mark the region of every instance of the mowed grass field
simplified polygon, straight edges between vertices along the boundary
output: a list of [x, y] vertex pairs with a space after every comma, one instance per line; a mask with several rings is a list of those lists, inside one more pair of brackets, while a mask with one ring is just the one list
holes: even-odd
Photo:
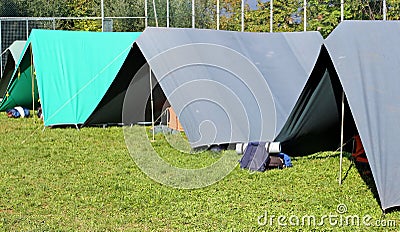
[[[250, 173], [237, 167], [221, 181], [207, 187], [192, 190], [172, 188], [161, 184], [151, 179], [139, 169], [129, 152], [124, 139], [123, 128], [117, 127], [76, 129], [72, 128], [56, 129], [44, 128], [42, 123], [36, 119], [9, 119], [1, 112], [0, 117], [0, 215], [0, 231], [312, 231], [400, 231], [400, 211], [394, 211], [383, 216], [377, 198], [348, 158], [348, 153], [343, 163], [343, 172], [344, 180], [342, 186], [338, 186], [339, 153], [322, 152], [310, 156], [292, 159], [294, 167], [281, 170], [272, 170], [262, 173]], [[180, 152], [170, 146], [162, 135], [157, 135], [156, 141], [151, 144], [164, 160], [175, 166], [190, 168], [205, 167], [215, 162], [223, 155], [241, 157], [231, 151], [227, 151], [220, 154], [209, 152], [192, 154]], [[140, 149], [141, 144], [150, 142], [139, 136], [133, 143], [137, 143], [138, 150], [132, 152], [144, 152]], [[134, 130], [143, 130], [143, 127], [133, 127]]]

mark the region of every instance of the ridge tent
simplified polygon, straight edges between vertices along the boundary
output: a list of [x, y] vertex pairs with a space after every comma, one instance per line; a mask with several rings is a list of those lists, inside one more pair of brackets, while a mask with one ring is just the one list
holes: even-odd
[[400, 186], [395, 183], [400, 179], [400, 160], [397, 146], [400, 135], [400, 94], [398, 90], [400, 83], [398, 76], [400, 69], [400, 48], [392, 44], [397, 44], [400, 39], [400, 21], [350, 21], [340, 24], [327, 39], [326, 44], [343, 87], [370, 165], [383, 210], [400, 205]]
[[83, 124], [91, 114], [112, 83], [126, 58], [134, 41], [141, 33], [93, 32], [79, 32], [38, 30], [34, 32], [31, 40], [38, 83], [38, 87], [42, 105], [45, 125], [76, 124]]
[[[131, 48], [134, 41], [140, 34], [135, 32], [130, 33], [124, 32], [90, 32], [39, 30], [33, 29], [31, 33], [25, 51], [31, 46], [34, 63], [37, 85], [43, 112], [45, 126], [56, 125], [79, 125], [84, 123], [92, 113], [103, 97], [116, 77]], [[26, 94], [26, 92], [19, 91], [15, 94], [11, 89], [9, 98], [15, 95], [22, 94]], [[24, 52], [23, 60], [30, 56], [29, 52]], [[14, 83], [18, 83], [19, 79], [14, 75]], [[2, 104], [2, 110], [5, 110]]]
[[1, 54], [6, 56], [6, 61], [3, 73], [2, 74], [0, 81], [0, 98], [1, 96], [2, 98], [6, 91], [14, 70], [26, 43], [26, 41], [15, 41]]
[[33, 61], [32, 60], [31, 52], [29, 48], [29, 42], [26, 42], [18, 60], [12, 72], [8, 70], [6, 75], [2, 86], [3, 92], [1, 92], [2, 101], [0, 103], [0, 111], [5, 111], [14, 107], [19, 106], [30, 109], [33, 109], [34, 105], [37, 106], [39, 97], [38, 96], [37, 84], [33, 74], [34, 72], [32, 68]]
[[330, 148], [336, 148], [340, 146], [341, 100], [343, 90], [346, 97], [344, 100], [345, 104], [344, 128], [345, 138], [349, 138], [353, 135], [359, 133], [369, 162], [379, 197], [381, 206], [384, 211], [392, 207], [400, 206], [400, 186], [395, 183], [400, 177], [400, 159], [398, 154], [397, 145], [400, 135], [400, 94], [398, 90], [400, 83], [398, 76], [400, 69], [400, 48], [392, 45], [400, 41], [400, 21], [343, 21], [326, 39], [315, 68], [308, 82], [281, 133], [276, 140], [282, 142], [282, 149], [293, 151], [297, 148], [299, 153], [306, 154]]
[[[323, 42], [322, 36], [317, 32], [279, 33], [251, 33], [197, 29], [147, 28], [136, 41], [134, 47], [137, 47], [150, 67], [152, 74], [151, 82], [160, 86], [169, 102], [176, 112], [190, 143], [193, 148], [218, 144], [254, 141], [272, 141], [282, 127], [302, 90], [314, 66]], [[135, 91], [128, 91], [125, 99], [124, 110], [124, 123], [134, 122], [132, 114], [137, 108], [132, 106], [139, 98], [137, 92], [141, 90], [134, 84], [130, 84]], [[150, 70], [147, 66], [133, 81], [149, 83]], [[150, 98], [149, 91], [144, 91], [145, 99]], [[148, 90], [151, 85], [147, 84], [143, 89]]]

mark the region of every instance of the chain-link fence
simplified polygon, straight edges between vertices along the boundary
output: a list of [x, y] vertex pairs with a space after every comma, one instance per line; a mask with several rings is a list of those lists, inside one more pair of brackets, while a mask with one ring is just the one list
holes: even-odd
[[[321, 32], [322, 36], [327, 36], [340, 21], [342, 12], [345, 20], [396, 20], [400, 19], [400, 0], [394, 0], [300, 0], [242, 0], [232, 0], [228, 1], [216, 0], [78, 0], [74, 1], [66, 0], [0, 0], [0, 49], [2, 56], [0, 64], [3, 68], [5, 59], [3, 52], [16, 40], [26, 40], [32, 28], [51, 29], [100, 31], [143, 31], [147, 26], [174, 27], [189, 27], [226, 30], [265, 32], [316, 30]], [[343, 2], [343, 11], [341, 10]]]
[[55, 29], [55, 19], [37, 19], [27, 18], [25, 19], [21, 18], [15, 19], [17, 18], [1, 18], [0, 21], [0, 50], [2, 54], [1, 58], [1, 69], [2, 73], [5, 65], [6, 59], [7, 59], [6, 54], [3, 54], [6, 49], [15, 41], [20, 40], [26, 41], [28, 38], [30, 33], [34, 28], [43, 29]]

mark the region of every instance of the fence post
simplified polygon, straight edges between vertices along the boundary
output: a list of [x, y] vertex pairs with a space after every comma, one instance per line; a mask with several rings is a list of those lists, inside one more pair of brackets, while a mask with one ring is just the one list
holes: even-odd
[[241, 30], [243, 33], [244, 29], [244, 0], [242, 0], [241, 3]]
[[[0, 19], [0, 52], [2, 55], [2, 22]], [[2, 77], [3, 73], [3, 57], [1, 54], [0, 59], [0, 77]]]
[[383, 20], [386, 20], [387, 16], [387, 9], [386, 0], [383, 0]]
[[273, 0], [270, 0], [270, 32], [273, 32]]
[[155, 0], [153, 0], [153, 9], [155, 21], [156, 27], [158, 27], [158, 21], [157, 12]]
[[26, 19], [26, 40], [28, 40], [29, 36], [29, 21], [30, 20]]
[[103, 33], [104, 31], [104, 0], [101, 0], [101, 26], [102, 24], [101, 29]]
[[169, 13], [170, 15], [169, 10], [169, 0], [166, 1], [167, 7], [166, 5], [167, 9], [166, 7], [167, 21], [167, 26], [166, 24], [167, 28], [169, 28], [170, 24], [169, 26], [170, 22], [170, 18]]
[[341, 23], [344, 19], [344, 0], [341, 0]]
[[192, 0], [192, 28], [195, 28], [195, 0]]
[[148, 26], [148, 11], [147, 7], [148, 9], [147, 4], [147, 0], [143, 0], [146, 2], [144, 2], [144, 6], [145, 10], [144, 8], [145, 12], [145, 28], [149, 27]]
[[304, 0], [303, 4], [304, 18], [303, 16], [304, 29], [303, 27], [304, 31], [307, 31], [307, 2], [308, 1]]
[[217, 13], [216, 11], [217, 17], [217, 30], [221, 29], [220, 28], [220, 2], [221, 1], [217, 0]]

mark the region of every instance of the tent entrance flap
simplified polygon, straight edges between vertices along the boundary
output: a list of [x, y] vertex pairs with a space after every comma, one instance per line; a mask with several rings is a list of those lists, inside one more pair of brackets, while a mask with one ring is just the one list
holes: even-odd
[[33, 110], [33, 105], [35, 105], [35, 109], [39, 104], [39, 97], [36, 78], [32, 69], [32, 54], [29, 46], [27, 46], [25, 52], [19, 62], [17, 66], [11, 75], [8, 81], [7, 86], [5, 89], [2, 97], [4, 97], [0, 104], [0, 111], [4, 111], [12, 108], [16, 106], [19, 106]]
[[[275, 140], [282, 143], [282, 151], [291, 155], [306, 155], [321, 151], [331, 150], [335, 150], [340, 147], [340, 136], [342, 89], [340, 82], [330, 60], [329, 55], [324, 47], [323, 47], [315, 68], [310, 77], [292, 112], [283, 128]], [[345, 126], [346, 130], [345, 139], [351, 138], [355, 133], [355, 125], [347, 103], [346, 102], [345, 118], [346, 124]]]
[[[124, 124], [125, 125], [134, 124], [140, 121], [150, 121], [149, 117], [150, 113], [145, 110], [150, 107], [138, 106], [147, 102], [147, 99], [138, 96], [144, 96], [150, 87], [145, 81], [149, 82], [148, 77], [143, 76], [143, 70], [148, 66], [143, 55], [136, 44], [134, 44], [126, 59], [113, 82], [102, 99], [88, 119], [86, 121], [84, 125]], [[153, 92], [156, 104], [155, 115], [156, 119], [161, 113], [160, 106], [167, 100], [159, 85], [153, 88]], [[127, 98], [126, 104], [132, 104], [132, 112], [130, 112], [130, 116], [126, 115], [125, 121], [123, 118], [124, 103], [128, 88], [135, 88], [135, 96], [131, 99]], [[138, 115], [141, 110], [146, 115]], [[125, 107], [126, 110], [131, 107]], [[153, 83], [156, 83], [155, 78]]]

